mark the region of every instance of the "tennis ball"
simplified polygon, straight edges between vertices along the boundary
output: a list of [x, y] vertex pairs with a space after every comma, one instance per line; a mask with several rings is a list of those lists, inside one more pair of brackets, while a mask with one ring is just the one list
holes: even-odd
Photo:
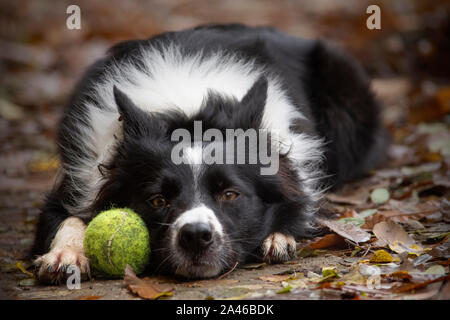
[[84, 245], [85, 254], [94, 270], [110, 276], [117, 277], [123, 276], [125, 267], [128, 263], [132, 267], [136, 274], [143, 272], [148, 263], [150, 254], [150, 244], [149, 233], [144, 222], [132, 209], [125, 208], [107, 210], [97, 215], [88, 225], [85, 232]]

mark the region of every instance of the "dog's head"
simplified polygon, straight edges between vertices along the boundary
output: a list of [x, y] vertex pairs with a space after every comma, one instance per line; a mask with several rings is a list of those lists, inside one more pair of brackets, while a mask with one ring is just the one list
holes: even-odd
[[[134, 105], [130, 98], [115, 88], [115, 98], [121, 115], [120, 119], [123, 123], [123, 136], [112, 161], [101, 168], [106, 181], [98, 196], [94, 208], [98, 211], [112, 205], [131, 207], [146, 221], [151, 236], [152, 266], [158, 272], [168, 272], [190, 278], [213, 277], [232, 268], [238, 262], [247, 261], [253, 257], [257, 258], [262, 241], [273, 231], [285, 231], [296, 235], [303, 222], [300, 213], [310, 203], [299, 188], [301, 184], [285, 155], [277, 155], [276, 173], [270, 174], [261, 174], [261, 170], [271, 165], [260, 161], [260, 157], [251, 157], [266, 147], [274, 147], [271, 138], [263, 139], [257, 135], [256, 146], [247, 140], [243, 148], [238, 145], [243, 132], [220, 142], [216, 135], [213, 139], [197, 139], [195, 124], [201, 121], [203, 131], [214, 128], [216, 134], [222, 133], [226, 136], [226, 129], [260, 129], [267, 92], [267, 80], [261, 77], [240, 102], [211, 93], [200, 112], [195, 117], [188, 117], [182, 113], [158, 114], [147, 114]], [[174, 132], [180, 129], [190, 134], [189, 142], [181, 145], [179, 140], [173, 142]], [[237, 150], [244, 152], [245, 161], [239, 161]], [[205, 160], [205, 151], [216, 161]]]

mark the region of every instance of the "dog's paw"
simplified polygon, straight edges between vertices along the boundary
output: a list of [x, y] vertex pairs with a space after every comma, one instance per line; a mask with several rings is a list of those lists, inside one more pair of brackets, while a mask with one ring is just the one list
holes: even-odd
[[41, 256], [33, 262], [38, 269], [37, 275], [40, 282], [58, 284], [69, 276], [67, 273], [69, 265], [79, 267], [82, 280], [90, 276], [89, 261], [81, 250], [68, 247], [63, 248], [53, 249], [49, 252]]
[[296, 243], [294, 237], [282, 234], [283, 233], [273, 233], [268, 236], [264, 241], [262, 247], [263, 256], [265, 261], [269, 263], [274, 263], [287, 261], [295, 257], [296, 253]]

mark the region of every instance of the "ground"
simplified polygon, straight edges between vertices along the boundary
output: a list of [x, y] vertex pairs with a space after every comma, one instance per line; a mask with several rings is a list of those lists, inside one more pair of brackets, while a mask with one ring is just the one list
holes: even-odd
[[[172, 1], [141, 3], [133, 1], [119, 2], [107, 6], [81, 0], [82, 29], [73, 31], [66, 28], [65, 2], [32, 1], [1, 2], [0, 107], [0, 299], [138, 299], [142, 297], [170, 299], [449, 299], [450, 175], [450, 129], [449, 43], [450, 33], [449, 10], [444, 1], [399, 1], [381, 2], [383, 29], [374, 32], [365, 27], [367, 1], [305, 1], [300, 4], [289, 1], [196, 1]], [[32, 243], [38, 215], [46, 193], [51, 189], [59, 163], [56, 153], [55, 134], [62, 107], [81, 72], [115, 42], [131, 38], [143, 38], [167, 30], [175, 30], [203, 23], [240, 21], [252, 25], [271, 24], [292, 35], [310, 38], [320, 37], [330, 39], [345, 48], [361, 61], [373, 79], [372, 87], [383, 104], [385, 122], [393, 136], [387, 164], [360, 180], [349, 183], [341, 190], [327, 195], [324, 204], [334, 215], [330, 221], [321, 221], [325, 234], [313, 239], [298, 240], [297, 247], [298, 258], [283, 264], [268, 265], [260, 264], [241, 266], [218, 279], [184, 282], [162, 277], [139, 280], [131, 276], [125, 280], [105, 280], [97, 276], [81, 284], [81, 289], [69, 290], [65, 285], [43, 286], [35, 281], [33, 265], [25, 256]]]

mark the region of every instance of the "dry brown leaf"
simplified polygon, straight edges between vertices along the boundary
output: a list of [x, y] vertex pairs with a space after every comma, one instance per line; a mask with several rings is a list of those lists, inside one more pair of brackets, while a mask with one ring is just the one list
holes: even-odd
[[439, 210], [440, 205], [438, 201], [432, 200], [424, 202], [410, 201], [399, 201], [392, 199], [385, 205], [381, 209], [388, 211], [393, 211], [391, 210], [403, 212], [403, 214], [424, 214], [424, 215], [433, 213]]
[[403, 222], [409, 219], [419, 220], [425, 217], [438, 211], [440, 206], [439, 202], [432, 200], [424, 202], [404, 201], [398, 201], [391, 198], [387, 204], [379, 208], [380, 210], [375, 214], [365, 219], [365, 224], [361, 227], [371, 229], [378, 223], [383, 221], [392, 220], [398, 222]]
[[309, 246], [313, 249], [320, 249], [339, 246], [343, 244], [345, 244], [344, 238], [338, 234], [332, 233], [333, 234], [328, 234], [309, 244]]
[[387, 245], [391, 244], [395, 241], [402, 241], [405, 245], [409, 246], [414, 244], [414, 240], [406, 233], [400, 225], [393, 221], [382, 221], [374, 226], [373, 232], [378, 239], [384, 241]]
[[355, 190], [354, 190], [350, 193], [343, 194], [331, 193], [326, 196], [326, 198], [330, 201], [334, 203], [345, 204], [358, 205], [356, 206], [361, 205], [365, 203], [369, 195], [369, 190], [366, 188], [361, 187]]
[[412, 276], [407, 272], [409, 271], [400, 270], [398, 271], [396, 271], [388, 275], [387, 274], [387, 278], [393, 281], [398, 281], [409, 282], [412, 278]]
[[365, 224], [361, 227], [367, 229], [371, 229], [380, 222], [390, 220], [397, 222], [403, 222], [411, 219], [414, 220], [418, 220], [426, 216], [426, 214], [417, 213], [413, 214], [407, 213], [397, 210], [387, 210], [385, 211], [379, 211], [375, 214], [365, 219]]
[[334, 220], [318, 219], [318, 222], [323, 225], [345, 238], [357, 243], [361, 242], [365, 242], [370, 240], [370, 234], [359, 227], [351, 223], [344, 223]]
[[163, 285], [159, 284], [155, 281], [148, 278], [141, 279], [137, 277], [133, 270], [131, 266], [127, 265], [125, 269], [125, 273], [124, 278], [126, 284], [129, 290], [140, 297], [145, 299], [149, 299], [153, 300], [163, 296], [172, 296], [173, 287], [167, 285]]
[[419, 254], [423, 253], [424, 249], [416, 244], [414, 240], [407, 234], [401, 226], [394, 221], [390, 220], [386, 221], [383, 221], [375, 225], [373, 229], [373, 232], [378, 239], [382, 241], [388, 245], [390, 249], [398, 253], [402, 253], [405, 252]]
[[341, 215], [342, 218], [350, 218], [359, 217], [358, 213], [355, 210], [348, 208], [347, 207]]
[[438, 278], [418, 283], [410, 283], [403, 285], [400, 286], [394, 289], [393, 291], [398, 293], [407, 292], [425, 287], [430, 284], [433, 283], [445, 281], [450, 279], [450, 275], [446, 275]]

